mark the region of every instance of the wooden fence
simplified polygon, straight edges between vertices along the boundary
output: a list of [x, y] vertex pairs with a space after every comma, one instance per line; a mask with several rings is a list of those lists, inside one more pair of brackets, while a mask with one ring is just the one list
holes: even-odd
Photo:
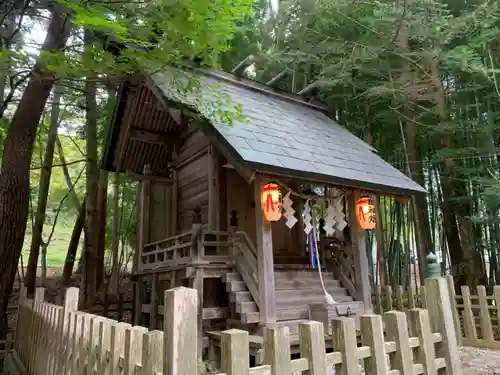
[[[38, 289], [34, 300], [23, 299], [20, 305], [18, 325], [14, 345], [17, 354], [31, 375], [120, 374], [130, 375], [135, 374], [194, 375], [199, 373], [199, 366], [197, 342], [198, 299], [196, 290], [181, 287], [166, 291], [164, 307], [164, 331], [149, 331], [143, 327], [133, 327], [128, 324], [77, 311], [78, 290], [74, 288], [67, 289], [63, 307], [44, 302], [44, 289]], [[432, 285], [432, 293], [427, 292], [427, 301], [432, 299], [439, 308], [429, 312], [423, 309], [411, 309], [406, 313], [395, 311], [388, 312], [383, 315], [365, 315], [360, 318], [361, 346], [358, 346], [355, 322], [352, 318], [337, 319], [332, 321], [334, 352], [326, 353], [323, 323], [312, 321], [299, 325], [300, 345], [300, 359], [291, 359], [288, 327], [268, 328], [264, 333], [264, 365], [249, 368], [249, 332], [234, 329], [223, 332], [221, 337], [220, 372], [229, 375], [289, 375], [293, 374], [326, 375], [328, 367], [334, 367], [337, 374], [358, 375], [361, 365], [367, 374], [401, 375], [410, 374], [441, 374], [456, 375], [461, 373], [454, 333], [446, 314], [450, 309], [449, 300], [443, 297], [443, 293], [447, 295], [446, 284], [437, 279]]]
[[[462, 345], [494, 349], [500, 349], [500, 286], [494, 286], [490, 291], [484, 286], [478, 286], [473, 295], [469, 286], [461, 286], [461, 294], [456, 294], [452, 276], [448, 275], [446, 279], [450, 295], [451, 311], [458, 343]], [[377, 287], [374, 296], [374, 301], [375, 310], [380, 313], [392, 309], [403, 311], [415, 306], [426, 307], [425, 286], [418, 291], [412, 290], [405, 290], [400, 286], [395, 288], [387, 287]]]
[[382, 286], [376, 286], [372, 297], [374, 309], [376, 313], [381, 314], [385, 312], [393, 310], [404, 311], [414, 308], [426, 308], [425, 291], [425, 286], [423, 285], [418, 288], [411, 287], [405, 290], [403, 286], [398, 286], [394, 287], [388, 286], [380, 287]]

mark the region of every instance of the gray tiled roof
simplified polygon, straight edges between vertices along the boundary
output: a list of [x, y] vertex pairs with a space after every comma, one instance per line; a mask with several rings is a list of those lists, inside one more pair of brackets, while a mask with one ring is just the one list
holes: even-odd
[[[218, 137], [250, 168], [262, 171], [279, 173], [344, 185], [393, 193], [426, 192], [419, 185], [379, 157], [373, 148], [330, 119], [320, 110], [287, 98], [283, 95], [275, 95], [262, 89], [253, 89], [232, 80], [210, 74], [199, 74], [201, 84], [196, 94], [178, 89], [188, 81], [185, 75], [179, 78], [178, 71], [170, 70], [152, 75], [152, 80], [163, 92], [167, 98], [195, 108], [198, 112], [209, 120], [218, 132]], [[241, 104], [246, 121], [236, 121], [230, 126], [221, 122], [215, 113], [227, 96], [220, 93], [228, 93], [233, 104]], [[227, 108], [228, 104], [222, 104]]]

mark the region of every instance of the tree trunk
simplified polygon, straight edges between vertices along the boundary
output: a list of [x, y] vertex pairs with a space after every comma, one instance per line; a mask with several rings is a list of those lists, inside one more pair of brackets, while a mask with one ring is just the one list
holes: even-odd
[[[422, 186], [424, 186], [424, 181], [422, 163], [420, 152], [418, 145], [418, 127], [417, 122], [411, 120], [415, 117], [412, 108], [411, 92], [414, 86], [413, 84], [414, 74], [412, 66], [406, 60], [402, 61], [403, 69], [401, 76], [401, 81], [402, 87], [400, 100], [403, 105], [403, 115], [401, 121], [403, 125], [401, 131], [406, 154], [407, 170], [409, 177], [413, 179]], [[420, 278], [425, 277], [426, 270], [425, 257], [428, 251], [432, 249], [431, 233], [428, 218], [428, 211], [426, 198], [422, 195], [412, 197], [412, 204], [415, 226], [415, 237], [417, 248], [418, 261]], [[398, 36], [398, 43], [402, 54], [407, 54], [411, 52], [408, 40], [408, 26], [403, 19]]]
[[[3, 50], [7, 51], [11, 49], [12, 45], [12, 36], [15, 30], [17, 22], [15, 18], [15, 13], [10, 10], [0, 11], [0, 17], [3, 21], [2, 28], [2, 38], [0, 38], [0, 46]], [[9, 57], [3, 57], [0, 61], [0, 118], [2, 118], [9, 103], [8, 98], [4, 103], [4, 99], [6, 98], [6, 85], [9, 74], [11, 70], [11, 62]]]
[[56, 137], [56, 141], [57, 151], [60, 161], [62, 165], [63, 172], [67, 187], [70, 193], [69, 194], [75, 208], [75, 212], [78, 214], [80, 211], [80, 204], [79, 199], [75, 191], [73, 182], [72, 182], [71, 178], [65, 157], [61, 141], [60, 141], [59, 137]]
[[[107, 221], [108, 187], [108, 172], [100, 169], [99, 173], [98, 196], [98, 220], [99, 218], [98, 231], [99, 235], [98, 242], [98, 256], [101, 261], [102, 267], [98, 270], [97, 277], [98, 287], [103, 285], [105, 273], [104, 264], [106, 245]], [[102, 128], [101, 138], [105, 138], [109, 130], [109, 124], [111, 123], [113, 111], [115, 104], [115, 98], [116, 90], [108, 76], [106, 84], [108, 97], [104, 110], [105, 120], [104, 126]], [[106, 145], [103, 141], [101, 152], [101, 159], [104, 154]]]
[[98, 268], [96, 273], [97, 283], [97, 290], [104, 284], [105, 270], [104, 264], [106, 244], [106, 231], [107, 225], [106, 221], [107, 217], [107, 206], [108, 184], [108, 172], [101, 169], [99, 172], [99, 177], [97, 199], [97, 211], [96, 215], [98, 220], [98, 231], [97, 250]]
[[[47, 261], [46, 263], [47, 256], [47, 252], [48, 244], [47, 244], [42, 241], [41, 246], [41, 259], [40, 264], [41, 268], [40, 277], [40, 283], [44, 288], [46, 284], [47, 272]], [[36, 268], [35, 271], [36, 273]]]
[[45, 254], [47, 249], [47, 245], [43, 244], [42, 236], [49, 190], [53, 161], [54, 152], [59, 122], [60, 104], [61, 90], [56, 86], [54, 93], [53, 104], [51, 110], [50, 125], [48, 133], [46, 149], [43, 160], [43, 167], [40, 175], [38, 199], [32, 235], [26, 278], [27, 293], [30, 295], [34, 294], [36, 285], [36, 278], [37, 268], [40, 246], [44, 246]]
[[[46, 102], [55, 81], [55, 74], [44, 70], [41, 63], [37, 61], [25, 90], [12, 119], [7, 136], [4, 142], [4, 151], [0, 176], [0, 256], [2, 260], [0, 268], [0, 334], [6, 334], [8, 328], [7, 319], [7, 309], [9, 297], [12, 288], [23, 243], [27, 220], [30, 188], [30, 168], [33, 144], [35, 139], [39, 122]], [[42, 46], [42, 51], [62, 51], [65, 46], [69, 31], [67, 17], [56, 4], [52, 10], [52, 18], [49, 24], [47, 36]]]
[[110, 280], [110, 292], [114, 294], [118, 294], [119, 288], [119, 273], [120, 269], [119, 264], [119, 255], [120, 233], [120, 220], [121, 212], [119, 203], [120, 197], [120, 174], [115, 172], [114, 177], [115, 177], [113, 187], [113, 215], [112, 238], [111, 250], [112, 256], [112, 270]]
[[[455, 280], [456, 287], [463, 285], [475, 286], [480, 279], [484, 280], [484, 274], [473, 245], [472, 232], [472, 227], [465, 217], [472, 216], [472, 212], [462, 207], [459, 198], [467, 195], [467, 190], [463, 181], [452, 176], [449, 178], [445, 176], [442, 179], [443, 201], [443, 212], [446, 236], [450, 252], [450, 260], [454, 276], [457, 276]], [[435, 94], [434, 96], [438, 115], [440, 121], [444, 122], [448, 120], [448, 113], [446, 107], [446, 97], [440, 74], [438, 62], [435, 57], [429, 62], [431, 74], [431, 78]], [[455, 145], [451, 135], [443, 132], [438, 132], [437, 136], [437, 140], [443, 148], [449, 149], [453, 149]], [[448, 173], [452, 173], [460, 167], [456, 163], [452, 158], [447, 158], [443, 163], [442, 169]]]
[[[100, 261], [98, 251], [99, 224], [98, 211], [98, 182], [99, 178], [98, 159], [97, 108], [96, 96], [97, 92], [96, 84], [97, 76], [91, 75], [86, 77], [85, 86], [86, 112], [86, 139], [87, 151], [86, 155], [87, 159], [86, 180], [86, 209], [85, 230], [87, 245], [85, 253], [84, 274], [84, 302], [87, 306], [91, 306], [95, 301], [97, 290], [97, 273], [100, 266]], [[92, 31], [86, 30], [84, 38], [86, 46], [91, 45], [93, 40]]]
[[86, 206], [85, 199], [80, 208], [72, 233], [66, 257], [62, 275], [60, 281], [61, 293], [63, 293], [65, 288], [68, 286], [72, 275], [77, 252], [79, 245], [81, 234], [84, 227], [85, 219]]

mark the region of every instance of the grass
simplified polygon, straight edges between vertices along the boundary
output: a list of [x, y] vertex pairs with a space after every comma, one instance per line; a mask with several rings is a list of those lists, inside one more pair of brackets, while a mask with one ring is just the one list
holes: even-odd
[[[47, 250], [47, 266], [63, 266], [65, 259], [73, 228], [73, 226], [69, 223], [61, 223], [56, 225], [56, 227], [50, 243]], [[22, 254], [25, 267], [28, 260], [32, 234], [29, 226], [26, 232]], [[43, 239], [46, 240], [50, 234], [51, 229], [52, 229], [50, 225], [45, 225]], [[77, 253], [77, 260], [79, 255]]]

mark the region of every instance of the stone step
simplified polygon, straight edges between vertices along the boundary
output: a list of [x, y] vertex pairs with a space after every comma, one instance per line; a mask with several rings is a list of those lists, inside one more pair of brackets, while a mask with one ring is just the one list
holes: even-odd
[[[320, 287], [315, 288], [305, 288], [293, 290], [294, 289], [286, 290], [276, 290], [275, 294], [277, 299], [306, 300], [311, 297], [324, 296], [324, 290]], [[341, 287], [327, 287], [327, 292], [332, 295], [341, 296], [347, 295], [347, 291]]]
[[240, 303], [236, 303], [236, 312], [241, 314], [242, 313], [246, 313], [259, 312], [259, 310], [257, 304], [254, 302], [238, 302]]
[[228, 283], [232, 281], [243, 281], [241, 276], [239, 273], [235, 272], [229, 272], [231, 273], [227, 273], [222, 277], [222, 281], [225, 283]]
[[241, 302], [253, 302], [253, 299], [250, 292], [248, 291], [240, 291], [242, 292], [238, 292], [230, 293], [230, 302], [238, 303]]
[[[294, 289], [292, 290], [302, 289], [321, 288], [321, 283], [319, 279], [311, 278], [294, 279], [277, 278], [275, 281], [275, 290], [281, 290]], [[338, 280], [330, 279], [324, 279], [324, 283], [327, 290], [330, 288], [340, 288], [340, 283]]]
[[[294, 280], [313, 279], [319, 279], [319, 274], [317, 270], [303, 269], [305, 270], [275, 270], [275, 280], [282, 279]], [[334, 276], [332, 272], [321, 272], [324, 280], [330, 279], [334, 279]]]
[[236, 292], [241, 292], [248, 291], [248, 290], [244, 281], [232, 281], [226, 284], [226, 290], [231, 293]]

